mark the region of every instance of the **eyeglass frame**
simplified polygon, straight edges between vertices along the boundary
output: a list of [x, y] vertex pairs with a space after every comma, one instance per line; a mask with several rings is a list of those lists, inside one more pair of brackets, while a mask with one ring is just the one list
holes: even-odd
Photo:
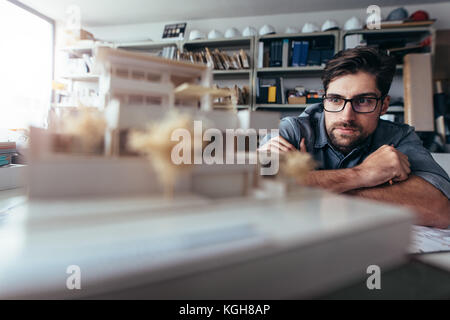
[[376, 99], [376, 104], [373, 110], [368, 112], [364, 112], [356, 111], [353, 105], [353, 101], [355, 98], [348, 99], [337, 97], [336, 98], [343, 100], [344, 100], [344, 103], [341, 109], [337, 111], [330, 111], [325, 109], [325, 106], [324, 101], [326, 97], [326, 95], [325, 93], [322, 97], [322, 104], [324, 108], [325, 111], [329, 112], [336, 113], [340, 112], [344, 110], [347, 103], [349, 101], [352, 108], [352, 109], [355, 113], [366, 114], [375, 112], [376, 108], [377, 109], [379, 101], [384, 101], [384, 99], [388, 96], [386, 95], [379, 97], [375, 97], [367, 96], [366, 98]]

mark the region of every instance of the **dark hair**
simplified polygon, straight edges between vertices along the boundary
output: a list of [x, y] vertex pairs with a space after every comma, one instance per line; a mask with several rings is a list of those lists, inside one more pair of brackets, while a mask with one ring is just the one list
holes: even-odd
[[349, 74], [354, 74], [360, 71], [366, 72], [375, 76], [378, 90], [380, 91], [382, 96], [387, 95], [389, 91], [395, 71], [396, 66], [396, 62], [394, 58], [389, 56], [375, 48], [369, 47], [356, 47], [356, 48], [344, 50], [339, 52], [327, 63], [322, 76], [322, 81], [326, 93], [329, 83], [338, 77]]

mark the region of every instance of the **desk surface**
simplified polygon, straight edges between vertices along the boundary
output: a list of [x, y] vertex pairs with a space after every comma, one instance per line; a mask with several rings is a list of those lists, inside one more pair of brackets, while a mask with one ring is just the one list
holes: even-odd
[[[294, 197], [281, 200], [262, 200], [236, 199], [221, 201], [207, 199], [193, 195], [182, 195], [173, 202], [156, 197], [116, 199], [98, 199], [46, 201], [27, 202], [23, 189], [0, 191], [0, 248], [3, 258], [0, 263], [0, 282], [7, 291], [0, 292], [2, 297], [36, 297], [37, 293], [58, 291], [58, 294], [48, 297], [72, 297], [59, 294], [65, 290], [66, 270], [67, 265], [81, 265], [84, 271], [84, 280], [101, 284], [102, 289], [117, 290], [117, 283], [108, 289], [105, 282], [132, 274], [141, 276], [127, 279], [128, 284], [140, 285], [143, 273], [147, 282], [183, 276], [186, 272], [207, 274], [206, 270], [214, 270], [250, 261], [260, 261], [252, 267], [274, 262], [264, 258], [300, 249], [302, 258], [308, 257], [307, 248], [326, 246], [309, 257], [310, 261], [320, 258], [315, 265], [308, 266], [303, 259], [296, 261], [304, 268], [321, 269], [318, 264], [334, 261], [338, 270], [347, 280], [353, 267], [361, 268], [374, 256], [381, 263], [399, 263], [400, 250], [405, 250], [408, 226], [411, 220], [410, 213], [401, 208], [335, 195], [318, 190], [304, 189]], [[233, 290], [223, 284], [225, 297], [282, 298], [287, 296], [265, 296], [254, 292], [238, 297]], [[258, 269], [252, 269], [250, 280], [248, 267], [245, 279], [258, 282]], [[202, 293], [194, 298], [217, 297], [204, 294], [212, 293], [208, 288], [200, 288]], [[278, 288], [288, 296], [296, 295], [294, 289]], [[281, 265], [277, 264], [281, 271], [292, 256], [287, 256]], [[269, 273], [281, 283], [281, 274]], [[365, 253], [364, 246], [374, 250], [371, 254]], [[329, 278], [328, 283], [337, 285], [336, 279]], [[234, 268], [227, 276], [237, 274]], [[276, 286], [271, 282], [270, 287], [276, 292]], [[152, 297], [147, 290], [145, 297]], [[163, 298], [172, 296], [161, 293]], [[176, 297], [187, 297], [182, 294]]]

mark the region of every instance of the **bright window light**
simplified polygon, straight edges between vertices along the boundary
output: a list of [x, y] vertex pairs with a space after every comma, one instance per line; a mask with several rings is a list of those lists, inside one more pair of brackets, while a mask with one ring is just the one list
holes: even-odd
[[0, 53], [0, 129], [17, 129], [26, 128], [30, 125], [45, 127], [47, 114], [51, 101], [51, 96], [53, 37], [53, 25], [44, 19], [8, 1], [1, 0], [0, 5], [0, 38], [2, 42]]

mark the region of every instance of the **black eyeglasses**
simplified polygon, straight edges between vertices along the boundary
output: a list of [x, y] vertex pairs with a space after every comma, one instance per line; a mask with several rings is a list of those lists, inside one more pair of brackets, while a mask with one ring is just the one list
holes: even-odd
[[379, 102], [384, 100], [385, 96], [379, 97], [367, 97], [363, 96], [357, 97], [351, 99], [347, 99], [334, 96], [328, 96], [324, 95], [322, 98], [323, 100], [323, 104], [325, 111], [330, 112], [339, 112], [343, 110], [349, 101], [352, 107], [352, 108], [355, 113], [370, 113], [374, 112], [377, 107]]

